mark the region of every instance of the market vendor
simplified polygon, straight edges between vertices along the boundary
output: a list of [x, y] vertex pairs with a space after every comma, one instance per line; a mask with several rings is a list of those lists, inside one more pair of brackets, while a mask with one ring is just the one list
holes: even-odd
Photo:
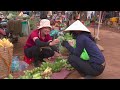
[[51, 39], [56, 39], [58, 36], [59, 28], [58, 30], [55, 26], [55, 23], [52, 22], [52, 26], [51, 24], [52, 28], [51, 32], [50, 30], [50, 36], [53, 38]]
[[[72, 47], [68, 41], [64, 41], [62, 42], [62, 46], [66, 47], [70, 53], [69, 57], [68, 58], [69, 63], [82, 75], [85, 77], [83, 78], [88, 78], [88, 79], [93, 77], [96, 76], [100, 75], [103, 71], [105, 67], [105, 60], [104, 56], [100, 50], [97, 46], [92, 36], [91, 35], [90, 31], [78, 20], [76, 21], [72, 24], [65, 30], [63, 31], [68, 32], [70, 32], [73, 36], [76, 41], [76, 47]], [[87, 60], [86, 60], [82, 58], [81, 59], [81, 54], [82, 54], [84, 49], [85, 49], [89, 57]]]
[[33, 62], [35, 67], [38, 67], [39, 65], [39, 61], [43, 62], [44, 57], [45, 58], [48, 58], [54, 56], [54, 53], [59, 51], [57, 50], [58, 49], [54, 46], [60, 42], [58, 41], [60, 40], [56, 39], [52, 41], [52, 38], [50, 36], [50, 32], [51, 28], [50, 21], [47, 19], [42, 19], [40, 22], [40, 26], [38, 26], [38, 29], [32, 31], [32, 32], [29, 36], [24, 47], [24, 52], [26, 57], [30, 58], [34, 58], [34, 62]]

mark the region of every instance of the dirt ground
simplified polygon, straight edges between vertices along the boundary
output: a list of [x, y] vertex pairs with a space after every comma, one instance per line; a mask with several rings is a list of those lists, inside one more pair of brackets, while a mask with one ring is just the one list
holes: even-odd
[[[101, 28], [100, 31], [100, 41], [97, 42], [104, 48], [104, 49], [103, 53], [105, 57], [106, 61], [106, 67], [104, 71], [101, 75], [96, 77], [96, 79], [120, 79], [120, 60], [119, 62], [120, 58], [119, 60], [120, 52], [120, 42], [119, 37], [120, 39], [120, 33], [119, 33], [120, 31], [106, 28]], [[23, 47], [26, 41], [27, 37], [21, 37], [20, 39], [19, 37], [19, 42], [14, 45], [14, 55], [16, 55], [20, 56], [20, 59], [23, 60], [23, 54], [24, 56]], [[70, 74], [67, 78], [68, 79], [77, 79], [81, 77], [79, 73], [76, 71], [74, 71], [74, 72]], [[94, 29], [90, 27], [89, 28], [93, 35], [93, 33]], [[112, 32], [115, 31], [117, 32]]]
[[[106, 67], [104, 71], [101, 75], [96, 77], [95, 79], [120, 79], [120, 68], [119, 70], [120, 66], [120, 58], [119, 60], [120, 52], [120, 42], [119, 37], [120, 39], [120, 33], [118, 33], [119, 32], [118, 30], [117, 33], [115, 33], [117, 32], [115, 30], [111, 29], [105, 28], [104, 29], [100, 29], [100, 41], [97, 42], [104, 48], [104, 49], [103, 53], [105, 57], [106, 61]], [[80, 77], [79, 73], [76, 71], [74, 72], [70, 75], [69, 74], [68, 79], [76, 79]], [[93, 31], [94, 29], [92, 28], [89, 28], [91, 31], [93, 35]], [[112, 31], [115, 31], [115, 32], [114, 32]]]

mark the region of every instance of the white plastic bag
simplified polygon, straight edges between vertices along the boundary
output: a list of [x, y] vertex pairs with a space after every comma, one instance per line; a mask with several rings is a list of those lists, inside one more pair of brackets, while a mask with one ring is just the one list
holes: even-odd
[[28, 67], [30, 65], [28, 64], [27, 63], [23, 61], [19, 61], [19, 70], [22, 71]]
[[19, 57], [18, 56], [14, 56], [12, 60], [11, 69], [12, 72], [15, 72], [19, 70]]
[[13, 72], [21, 71], [25, 69], [29, 66], [26, 62], [22, 61], [21, 62], [18, 56], [14, 56], [12, 61], [11, 70]]

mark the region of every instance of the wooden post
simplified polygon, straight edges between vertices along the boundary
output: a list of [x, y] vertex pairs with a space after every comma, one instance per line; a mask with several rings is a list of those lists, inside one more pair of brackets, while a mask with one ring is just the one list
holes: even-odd
[[119, 14], [119, 19], [118, 23], [120, 24], [120, 11]]
[[99, 36], [99, 32], [101, 21], [101, 17], [102, 11], [100, 11], [99, 20], [98, 24], [98, 28], [96, 38], [96, 40], [100, 40]]

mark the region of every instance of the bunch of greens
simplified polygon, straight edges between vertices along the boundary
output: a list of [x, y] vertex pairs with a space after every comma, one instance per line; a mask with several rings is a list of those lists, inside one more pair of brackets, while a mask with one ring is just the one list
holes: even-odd
[[[67, 49], [60, 44], [65, 40], [68, 41], [73, 40], [74, 42], [74, 44], [76, 44], [76, 42], [73, 38], [72, 34], [68, 33], [64, 33], [66, 34], [63, 36], [59, 36], [58, 39], [60, 40], [59, 49], [60, 53], [64, 55], [68, 54], [69, 53]], [[74, 46], [75, 46], [76, 45], [74, 45]]]
[[[74, 69], [69, 63], [66, 58], [65, 60], [63, 57], [60, 57], [56, 58], [56, 59], [54, 63], [47, 62], [43, 62], [40, 67], [35, 68], [31, 70], [28, 70], [24, 71], [24, 75], [22, 76], [20, 76], [17, 78], [16, 79], [50, 79], [50, 78], [52, 74], [52, 73], [57, 72], [59, 72], [64, 68], [68, 70], [73, 70]], [[14, 77], [10, 74], [8, 77], [4, 78], [5, 79], [14, 79], [16, 78], [12, 78]]]

